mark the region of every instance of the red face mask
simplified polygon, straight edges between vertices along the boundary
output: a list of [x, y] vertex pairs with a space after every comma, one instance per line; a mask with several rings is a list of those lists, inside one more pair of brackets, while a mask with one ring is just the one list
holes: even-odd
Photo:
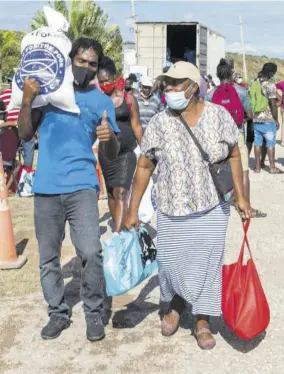
[[104, 83], [106, 84], [100, 85], [100, 89], [106, 94], [110, 94], [114, 89], [115, 87], [115, 83]]

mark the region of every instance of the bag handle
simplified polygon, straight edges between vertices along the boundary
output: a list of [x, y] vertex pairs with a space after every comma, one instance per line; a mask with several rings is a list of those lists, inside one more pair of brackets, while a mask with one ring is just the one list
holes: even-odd
[[205, 152], [197, 139], [188, 125], [186, 121], [183, 117], [184, 116], [180, 115], [179, 118], [191, 137], [199, 151], [204, 161], [208, 162], [210, 165], [209, 157], [207, 153]]
[[214, 173], [213, 166], [209, 159], [209, 155], [204, 151], [202, 147], [185, 120], [181, 114], [179, 117], [182, 123], [185, 127], [189, 134], [199, 151], [202, 157], [202, 158], [208, 165], [209, 172], [210, 174], [216, 189], [217, 193], [222, 200], [223, 198], [218, 188], [218, 182], [216, 179], [216, 174]]
[[238, 263], [242, 265], [243, 263], [244, 252], [245, 248], [245, 243], [246, 245], [250, 255], [251, 260], [252, 259], [252, 255], [251, 251], [250, 246], [247, 235], [250, 225], [251, 220], [249, 219], [242, 223], [243, 225], [244, 233], [244, 237], [241, 249], [238, 260]]

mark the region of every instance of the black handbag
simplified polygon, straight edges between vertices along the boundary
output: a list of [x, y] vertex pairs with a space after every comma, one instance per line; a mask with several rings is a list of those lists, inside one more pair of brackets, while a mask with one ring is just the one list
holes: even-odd
[[208, 154], [204, 150], [188, 125], [184, 118], [180, 114], [179, 118], [187, 130], [198, 149], [203, 159], [208, 165], [209, 171], [218, 194], [221, 199], [224, 200], [225, 195], [229, 192], [233, 190], [234, 186], [233, 183], [231, 166], [229, 160], [229, 156], [224, 160], [220, 162], [214, 164], [210, 162]]

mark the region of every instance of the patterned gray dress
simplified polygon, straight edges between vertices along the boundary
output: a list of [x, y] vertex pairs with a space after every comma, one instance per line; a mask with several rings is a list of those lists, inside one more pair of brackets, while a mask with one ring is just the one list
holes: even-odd
[[[158, 209], [157, 238], [161, 300], [168, 303], [176, 293], [193, 306], [193, 314], [203, 314], [217, 316], [221, 313], [221, 276], [229, 211], [229, 206], [225, 202], [220, 203], [216, 190], [207, 166], [184, 126], [169, 110], [156, 115], [149, 124], [144, 135], [141, 148], [141, 154], [157, 163], [158, 180], [156, 186], [156, 193]], [[229, 155], [229, 150], [237, 145], [238, 129], [230, 114], [222, 107], [206, 102], [203, 113], [196, 126], [192, 130], [202, 146], [209, 156], [211, 162], [217, 162], [225, 159]]]

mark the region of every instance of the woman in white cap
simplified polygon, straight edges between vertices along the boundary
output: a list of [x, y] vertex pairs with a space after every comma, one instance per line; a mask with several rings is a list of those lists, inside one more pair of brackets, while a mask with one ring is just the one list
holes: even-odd
[[237, 146], [238, 130], [229, 113], [222, 107], [199, 100], [199, 91], [201, 82], [200, 71], [193, 65], [186, 62], [178, 62], [159, 78], [164, 85], [168, 109], [152, 118], [144, 134], [138, 166], [134, 182], [129, 214], [125, 222], [126, 229], [138, 225], [138, 210], [141, 199], [156, 166], [158, 166], [158, 179], [156, 189], [158, 210], [157, 225], [157, 237], [161, 301], [171, 304], [163, 318], [161, 326], [162, 334], [168, 336], [172, 335], [178, 330], [180, 318], [186, 302], [192, 305], [192, 312], [196, 317], [195, 337], [199, 346], [203, 349], [212, 349], [216, 342], [210, 330], [209, 317], [221, 315], [221, 280], [227, 227], [229, 216], [229, 205], [227, 201], [232, 193], [230, 189], [224, 198], [214, 182], [208, 166], [191, 135], [192, 133], [209, 158], [210, 163], [216, 163], [228, 158], [231, 166], [236, 202], [242, 218], [251, 218], [250, 204], [244, 200], [242, 189], [242, 170], [239, 150]]
[[149, 77], [142, 77], [139, 83], [140, 87], [139, 93], [136, 97], [138, 102], [140, 117], [140, 119], [144, 132], [148, 124], [155, 114], [159, 112], [164, 109], [164, 105], [161, 100], [158, 94], [153, 93], [153, 80]]

